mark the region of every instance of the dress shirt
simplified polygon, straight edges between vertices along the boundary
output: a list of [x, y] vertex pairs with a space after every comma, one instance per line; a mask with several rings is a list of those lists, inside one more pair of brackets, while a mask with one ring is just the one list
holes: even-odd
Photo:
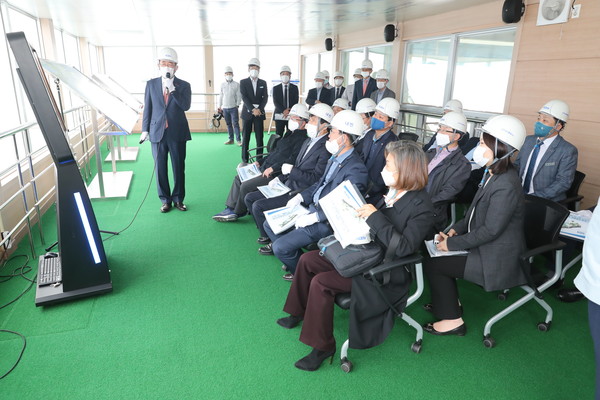
[[242, 98], [241, 100], [240, 86], [238, 82], [234, 81], [230, 82], [226, 81], [222, 83], [221, 88], [219, 102], [219, 107], [228, 109], [231, 108], [237, 108], [241, 104]]
[[318, 204], [318, 200], [320, 199], [320, 195], [322, 191], [331, 179], [334, 172], [342, 162], [350, 156], [353, 152], [355, 148], [351, 148], [350, 150], [336, 157], [332, 156], [331, 158], [331, 162], [325, 174], [325, 178], [323, 182], [319, 188], [315, 192], [313, 196], [313, 204]]
[[429, 162], [428, 167], [428, 173], [432, 173], [430, 172], [436, 167], [446, 158], [451, 154], [451, 152], [455, 151], [460, 148], [458, 146], [454, 148], [449, 150], [447, 149], [449, 148], [445, 147], [440, 150], [439, 149], [433, 159]]
[[[540, 162], [546, 152], [552, 143], [558, 135], [543, 140], [543, 144], [544, 145], [540, 146], [535, 165], [534, 166], [534, 172], [532, 176], [531, 182], [527, 192], [529, 194], [533, 193], [533, 183], [534, 177]], [[527, 177], [527, 172], [530, 166], [529, 165], [533, 151], [529, 155], [527, 161], [527, 167], [524, 171], [522, 179], [522, 183], [523, 185], [526, 175]]]
[[[253, 87], [254, 94], [256, 97], [257, 89], [257, 84], [258, 78], [251, 78], [252, 85]], [[258, 108], [259, 106], [259, 104], [253, 104], [254, 108]]]
[[305, 159], [304, 158], [309, 152], [316, 143], [323, 138], [327, 136], [325, 135], [321, 135], [323, 136], [319, 136], [310, 139], [310, 142], [307, 147], [306, 150], [302, 156], [302, 159]]

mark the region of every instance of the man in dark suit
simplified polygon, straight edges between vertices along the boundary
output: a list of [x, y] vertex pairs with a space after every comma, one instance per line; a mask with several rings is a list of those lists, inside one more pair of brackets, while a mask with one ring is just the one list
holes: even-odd
[[[141, 143], [149, 137], [151, 143], [157, 176], [158, 195], [162, 203], [161, 212], [165, 213], [170, 211], [172, 202], [180, 211], [186, 211], [187, 209], [183, 202], [185, 195], [185, 170], [186, 142], [192, 139], [185, 111], [189, 110], [191, 103], [191, 88], [189, 83], [174, 76], [179, 66], [177, 54], [172, 48], [163, 48], [159, 53], [158, 64], [161, 76], [148, 81], [146, 86], [142, 126]], [[170, 155], [173, 172], [174, 182], [173, 192], [170, 190], [167, 161]]]
[[527, 136], [515, 162], [521, 178], [525, 193], [549, 199], [555, 201], [566, 199], [566, 193], [572, 184], [577, 166], [578, 156], [578, 149], [558, 134], [564, 129], [569, 116], [569, 107], [565, 102], [558, 100], [551, 100], [539, 110], [538, 119], [535, 125], [535, 135]]
[[249, 78], [240, 80], [240, 89], [243, 104], [241, 117], [243, 121], [242, 156], [242, 161], [247, 163], [249, 158], [248, 150], [252, 128], [254, 128], [258, 158], [259, 162], [262, 158], [263, 150], [263, 135], [265, 115], [264, 107], [266, 106], [268, 99], [268, 94], [266, 81], [258, 78], [260, 69], [260, 62], [257, 58], [253, 58], [248, 61]]
[[371, 93], [370, 97], [377, 105], [383, 98], [391, 98], [395, 99], [395, 92], [388, 88], [387, 85], [389, 82], [389, 74], [387, 70], [382, 69], [377, 72], [376, 77], [376, 81], [377, 89]]
[[[291, 74], [291, 70], [289, 66], [285, 65], [281, 67], [280, 76], [282, 83], [273, 87], [273, 96], [276, 130], [276, 134], [282, 137], [286, 132], [288, 124], [288, 117], [290, 109], [299, 102], [299, 94], [298, 87], [290, 82]], [[285, 119], [278, 119], [280, 113]]]
[[324, 103], [330, 106], [332, 105], [333, 101], [331, 98], [331, 91], [324, 87], [324, 82], [325, 78], [322, 72], [317, 72], [314, 79], [315, 83], [315, 88], [310, 89], [307, 96], [306, 101], [307, 105], [310, 107], [316, 104]]
[[344, 80], [344, 76], [342, 72], [338, 71], [337, 70], [334, 74], [334, 81], [333, 79], [334, 84], [332, 88], [331, 87], [332, 93], [332, 97], [333, 101], [334, 101], [342, 97], [344, 93], [346, 88], [343, 86]]
[[362, 62], [361, 67], [361, 74], [364, 79], [358, 80], [355, 84], [353, 93], [352, 104], [352, 109], [355, 110], [356, 108], [356, 103], [363, 98], [370, 98], [372, 92], [377, 89], [376, 80], [370, 77], [373, 70], [373, 63], [367, 59]]

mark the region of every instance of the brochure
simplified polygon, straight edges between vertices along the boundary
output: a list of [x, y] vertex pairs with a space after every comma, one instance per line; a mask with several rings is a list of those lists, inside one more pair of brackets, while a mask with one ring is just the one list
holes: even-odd
[[266, 211], [264, 213], [267, 222], [274, 233], [279, 234], [293, 227], [298, 217], [309, 213], [308, 209], [300, 205], [297, 205], [293, 207], [288, 207], [286, 206]]

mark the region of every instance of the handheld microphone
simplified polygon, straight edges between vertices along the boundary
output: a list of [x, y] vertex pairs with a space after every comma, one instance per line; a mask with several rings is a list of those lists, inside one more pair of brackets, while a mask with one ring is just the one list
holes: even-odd
[[170, 72], [166, 72], [166, 74], [165, 75], [167, 79], [171, 79], [171, 73]]

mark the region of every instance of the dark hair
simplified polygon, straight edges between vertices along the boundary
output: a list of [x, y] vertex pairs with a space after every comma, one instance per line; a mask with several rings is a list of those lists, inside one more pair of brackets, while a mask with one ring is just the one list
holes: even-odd
[[[493, 153], [495, 148], [497, 153], [493, 155], [495, 158], [499, 159], [504, 156], [511, 152], [513, 149], [512, 147], [497, 139], [493, 136], [483, 131], [482, 136], [483, 140], [486, 146], [492, 150]], [[489, 171], [496, 176], [505, 172], [510, 168], [512, 168], [512, 162], [509, 157], [507, 157], [494, 163], [489, 167]]]
[[395, 189], [401, 190], [414, 191], [424, 189], [427, 184], [428, 178], [428, 165], [427, 158], [421, 146], [412, 141], [402, 140], [389, 142], [385, 149], [385, 156], [392, 154], [399, 174]]

